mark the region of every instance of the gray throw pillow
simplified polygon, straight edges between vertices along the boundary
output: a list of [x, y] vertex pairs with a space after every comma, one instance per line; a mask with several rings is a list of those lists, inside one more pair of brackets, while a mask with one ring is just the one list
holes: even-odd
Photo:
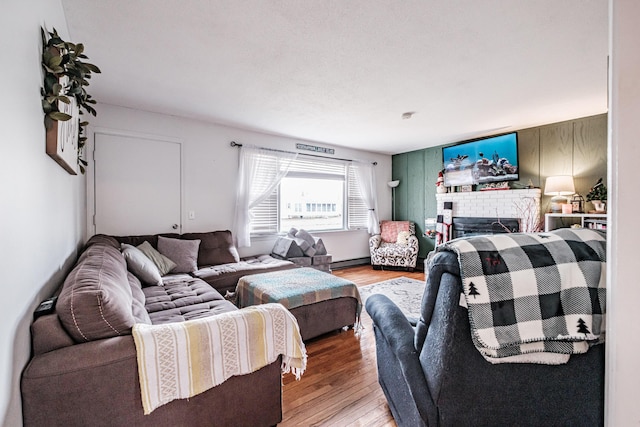
[[200, 242], [200, 240], [186, 240], [167, 238], [158, 235], [158, 251], [176, 263], [178, 265], [171, 271], [175, 273], [190, 273], [197, 270], [197, 259]]
[[122, 252], [127, 264], [127, 269], [137, 277], [143, 283], [147, 285], [162, 285], [162, 281], [160, 273], [153, 261], [137, 248], [131, 245], [125, 244], [121, 245]]
[[161, 276], [164, 276], [174, 269], [177, 266], [176, 263], [156, 250], [148, 241], [146, 241], [136, 247], [155, 264], [159, 271]]

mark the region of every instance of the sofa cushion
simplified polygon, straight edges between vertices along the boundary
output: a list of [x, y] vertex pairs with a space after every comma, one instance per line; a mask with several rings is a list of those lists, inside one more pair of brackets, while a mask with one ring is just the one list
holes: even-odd
[[282, 236], [277, 239], [272, 249], [272, 253], [280, 257], [285, 258], [292, 258], [303, 257], [304, 253], [293, 237], [286, 236]]
[[141, 282], [135, 275], [128, 271], [128, 279], [132, 294], [132, 314], [136, 320], [136, 323], [140, 323], [151, 324], [151, 319], [150, 321], [149, 315], [145, 308], [145, 296], [142, 290]]
[[314, 247], [316, 251], [315, 255], [327, 255], [328, 253], [322, 239], [320, 238], [314, 237], [315, 242]]
[[197, 263], [199, 267], [206, 266], [215, 265], [238, 262], [239, 260], [239, 254], [233, 242], [232, 233], [227, 230], [202, 233], [186, 233], [181, 236], [182, 239], [191, 240], [200, 240]]
[[178, 239], [181, 235], [174, 233], [161, 233], [163, 234], [151, 235], [143, 235], [121, 236], [112, 236], [120, 243], [124, 243], [129, 244], [136, 247], [145, 242], [150, 242], [151, 246], [157, 249], [158, 245], [158, 238], [159, 236]]
[[143, 254], [153, 262], [158, 269], [161, 276], [163, 276], [167, 274], [171, 271], [177, 266], [176, 263], [156, 250], [148, 241], [145, 241], [137, 247]]
[[76, 265], [66, 278], [56, 305], [56, 311], [64, 327], [74, 340], [82, 342], [123, 335], [129, 335], [132, 327], [136, 320], [132, 313], [133, 298], [127, 274], [126, 264], [123, 256], [118, 250], [109, 245], [101, 243], [96, 243], [87, 248], [85, 252], [81, 255]]
[[102, 234], [98, 234], [93, 236], [86, 242], [85, 246], [85, 250], [92, 245], [98, 243], [106, 244], [120, 250], [120, 243], [114, 237]]
[[200, 240], [186, 240], [167, 238], [159, 235], [158, 240], [158, 251], [170, 259], [178, 265], [171, 272], [178, 273], [189, 273], [197, 270], [197, 263], [198, 249], [200, 244]]
[[[306, 241], [311, 248], [315, 245], [315, 240], [312, 235], [305, 230], [301, 229], [296, 232], [295, 237], [299, 239], [302, 239]], [[305, 248], [303, 248], [304, 252]]]
[[206, 317], [225, 312], [237, 310], [235, 306], [223, 298], [221, 294], [203, 281], [185, 274], [171, 275], [164, 278], [164, 287], [149, 287], [141, 289], [145, 295], [145, 303], [146, 309], [153, 324], [159, 324], [183, 321]]
[[147, 285], [162, 285], [161, 275], [158, 269], [151, 259], [150, 259], [141, 251], [136, 247], [126, 244], [122, 244], [122, 253], [126, 261], [128, 270], [136, 276], [143, 283]]
[[237, 263], [232, 263], [206, 267], [199, 269], [191, 274], [205, 281], [223, 295], [228, 291], [234, 292], [239, 278], [245, 275], [281, 270], [285, 269], [296, 268], [295, 263], [285, 260], [277, 259], [269, 255], [259, 255], [261, 256], [243, 258]]

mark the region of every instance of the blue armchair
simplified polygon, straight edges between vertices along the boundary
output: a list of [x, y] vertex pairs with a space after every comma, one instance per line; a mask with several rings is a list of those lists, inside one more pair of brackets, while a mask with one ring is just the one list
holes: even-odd
[[491, 364], [484, 359], [472, 342], [467, 309], [459, 305], [462, 287], [457, 256], [447, 251], [435, 254], [427, 274], [427, 285], [422, 299], [421, 318], [414, 329], [395, 304], [383, 295], [371, 295], [366, 302], [366, 309], [374, 323], [379, 381], [398, 426], [439, 426], [534, 425], [595, 426], [604, 424], [604, 345], [593, 346], [586, 354], [572, 355], [567, 364], [555, 366], [536, 364]]

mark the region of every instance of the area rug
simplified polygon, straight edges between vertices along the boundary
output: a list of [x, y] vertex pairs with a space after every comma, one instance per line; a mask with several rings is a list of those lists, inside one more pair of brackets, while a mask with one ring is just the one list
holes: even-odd
[[425, 286], [424, 281], [403, 277], [392, 279], [358, 288], [364, 306], [368, 296], [375, 294], [383, 294], [396, 304], [409, 320], [414, 325], [420, 317], [421, 301]]

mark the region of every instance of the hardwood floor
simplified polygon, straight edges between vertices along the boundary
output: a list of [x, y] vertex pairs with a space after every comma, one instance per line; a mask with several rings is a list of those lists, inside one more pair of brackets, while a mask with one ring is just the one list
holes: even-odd
[[[375, 341], [371, 319], [363, 308], [362, 321], [364, 328], [360, 337], [356, 337], [353, 330], [330, 333], [307, 342], [306, 346], [308, 357], [307, 369], [299, 382], [291, 375], [285, 375], [283, 381], [283, 420], [281, 426], [396, 426], [383, 393], [377, 381], [377, 370], [375, 348]], [[334, 275], [353, 281], [358, 287], [402, 276], [423, 280], [424, 272], [386, 271], [373, 270], [371, 266], [367, 265], [332, 271]]]

